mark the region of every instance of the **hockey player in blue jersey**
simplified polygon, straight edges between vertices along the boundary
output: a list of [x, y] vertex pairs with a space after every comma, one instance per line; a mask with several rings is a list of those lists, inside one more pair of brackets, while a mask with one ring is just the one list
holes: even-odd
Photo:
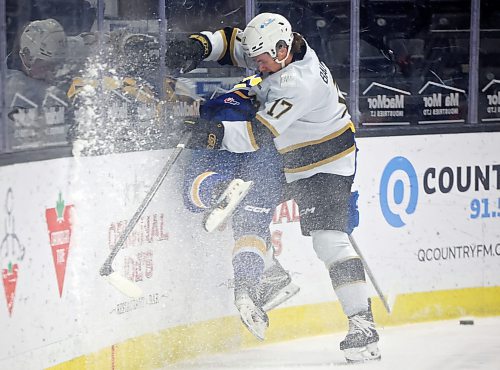
[[[202, 104], [200, 108], [200, 118], [192, 121], [187, 120], [187, 125], [194, 125], [192, 139], [189, 146], [193, 149], [191, 161], [185, 172], [184, 185], [184, 201], [187, 208], [194, 212], [205, 212], [204, 227], [208, 232], [214, 231], [230, 217], [235, 240], [232, 261], [234, 271], [235, 297], [239, 296], [239, 290], [249, 291], [253, 302], [260, 309], [256, 314], [241, 306], [244, 302], [235, 302], [244, 324], [256, 322], [255, 318], [246, 316], [254, 314], [260, 315], [261, 326], [245, 325], [258, 339], [263, 340], [268, 321], [266, 312], [280, 304], [298, 292], [299, 288], [292, 283], [290, 276], [274, 257], [269, 228], [276, 206], [283, 201], [282, 186], [284, 182], [284, 176], [279, 163], [280, 157], [271, 143], [257, 149], [255, 142], [246, 152], [244, 147], [239, 153], [227, 151], [220, 132], [224, 131], [226, 139], [230, 136], [232, 126], [243, 125], [251, 129], [249, 122], [254, 118], [256, 110], [251, 99], [248, 95], [248, 87], [260, 82], [260, 77], [253, 76], [246, 79], [229, 92]], [[251, 131], [243, 134], [253, 136]], [[203, 130], [202, 125], [206, 125], [207, 130]], [[236, 136], [230, 140], [239, 140]]]

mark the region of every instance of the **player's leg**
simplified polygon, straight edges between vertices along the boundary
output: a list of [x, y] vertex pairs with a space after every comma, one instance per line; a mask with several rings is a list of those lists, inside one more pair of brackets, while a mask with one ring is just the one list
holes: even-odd
[[264, 340], [269, 321], [266, 313], [258, 303], [256, 296], [258, 292], [257, 288], [266, 267], [272, 261], [271, 252], [265, 240], [258, 236], [250, 232], [244, 235], [238, 234], [235, 235], [235, 243], [233, 251], [232, 261], [234, 276], [234, 289], [235, 305], [239, 312], [242, 321], [251, 333], [260, 340]]
[[225, 223], [231, 216], [235, 210], [248, 193], [253, 185], [253, 181], [245, 181], [239, 178], [231, 180], [225, 187], [220, 195], [215, 200], [213, 204], [207, 212], [203, 222], [205, 230], [209, 232], [212, 232]]
[[295, 193], [295, 199], [301, 212], [301, 226], [303, 235], [311, 235], [313, 239], [313, 246], [317, 255], [325, 264], [334, 290], [349, 321], [349, 331], [345, 339], [340, 344], [340, 348], [348, 361], [363, 361], [381, 358], [377, 344], [379, 337], [375, 327], [368, 294], [364, 268], [361, 260], [350, 243], [347, 232], [351, 231], [349, 223], [349, 219], [352, 178], [328, 174], [319, 174], [292, 184], [290, 190]]
[[319, 258], [324, 262], [328, 270], [333, 287], [345, 313], [349, 320], [349, 330], [347, 336], [340, 344], [340, 349], [344, 351], [346, 359], [353, 362], [380, 358], [380, 352], [377, 345], [379, 338], [375, 325], [367, 292], [365, 271], [361, 260], [354, 250], [346, 233], [333, 230], [319, 230], [311, 232], [314, 248]]
[[267, 312], [277, 307], [292, 297], [300, 291], [300, 289], [297, 285], [293, 283], [290, 273], [286, 271], [277, 259], [273, 257], [273, 262], [269, 268], [265, 269], [257, 288], [259, 293], [258, 298], [258, 303], [262, 308], [263, 310]]
[[236, 177], [236, 172], [240, 165], [243, 155], [222, 151], [196, 150], [191, 152], [192, 158], [185, 171], [183, 196], [186, 207], [193, 212], [205, 212], [204, 227], [207, 231], [212, 232], [220, 226], [229, 218], [248, 191], [252, 185], [252, 181], [245, 181]]
[[262, 341], [265, 337], [265, 333], [268, 323], [266, 312], [285, 302], [299, 292], [299, 287], [294, 284], [289, 273], [285, 270], [274, 256], [274, 251], [269, 240], [249, 231], [244, 235], [236, 234], [236, 238], [232, 261], [234, 274], [234, 286], [235, 304], [240, 313], [243, 322], [252, 334]]
[[[256, 337], [263, 340], [268, 321], [264, 313], [282, 303], [297, 293], [299, 289], [291, 280], [289, 273], [285, 270], [274, 256], [269, 227], [276, 207], [283, 200], [282, 187], [284, 179], [279, 164], [275, 163], [274, 153], [260, 151], [248, 157], [246, 161], [242, 163], [241, 178], [250, 179], [254, 182], [254, 186], [242, 202], [233, 216], [232, 223], [235, 240], [235, 246], [233, 256], [233, 264], [235, 280], [235, 302], [245, 324]], [[257, 311], [255, 325], [249, 320], [244, 320], [248, 310]]]

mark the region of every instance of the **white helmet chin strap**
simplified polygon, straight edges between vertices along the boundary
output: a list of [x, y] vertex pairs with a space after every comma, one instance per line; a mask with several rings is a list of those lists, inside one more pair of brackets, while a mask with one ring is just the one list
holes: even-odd
[[274, 58], [274, 61], [280, 64], [281, 68], [284, 68], [285, 66], [285, 62], [290, 54], [290, 47], [287, 48], [287, 53], [285, 57], [283, 59], [279, 60], [278, 59], [277, 61], [278, 57]]

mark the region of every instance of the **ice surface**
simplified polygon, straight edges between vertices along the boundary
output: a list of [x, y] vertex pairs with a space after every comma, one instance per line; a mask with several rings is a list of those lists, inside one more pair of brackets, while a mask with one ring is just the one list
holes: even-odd
[[347, 364], [341, 352], [338, 348], [338, 343], [344, 338], [344, 333], [308, 338], [256, 347], [236, 352], [203, 357], [169, 366], [162, 369], [235, 370], [239, 369], [272, 370], [279, 369], [302, 370], [344, 368], [350, 370], [475, 370], [500, 370], [500, 317], [493, 318], [476, 318], [473, 325], [459, 325], [459, 319], [447, 321], [408, 325], [395, 327], [379, 328], [381, 338], [379, 345], [382, 355], [382, 360], [363, 364]]

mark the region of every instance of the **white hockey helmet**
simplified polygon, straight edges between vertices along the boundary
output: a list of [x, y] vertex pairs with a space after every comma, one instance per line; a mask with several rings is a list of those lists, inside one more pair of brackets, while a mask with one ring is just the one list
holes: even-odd
[[288, 20], [281, 15], [273, 13], [261, 13], [251, 20], [246, 27], [243, 33], [241, 43], [244, 51], [247, 56], [251, 58], [255, 57], [266, 52], [270, 54], [273, 59], [277, 58], [277, 47], [278, 42], [283, 41], [288, 47], [289, 51], [292, 44], [293, 38], [292, 28]]
[[66, 35], [63, 28], [60, 23], [53, 19], [47, 19], [30, 22], [25, 28], [20, 38], [20, 49], [19, 53], [22, 61], [26, 68], [30, 68], [36, 60], [41, 60], [49, 62], [56, 62], [65, 57], [67, 41]]

